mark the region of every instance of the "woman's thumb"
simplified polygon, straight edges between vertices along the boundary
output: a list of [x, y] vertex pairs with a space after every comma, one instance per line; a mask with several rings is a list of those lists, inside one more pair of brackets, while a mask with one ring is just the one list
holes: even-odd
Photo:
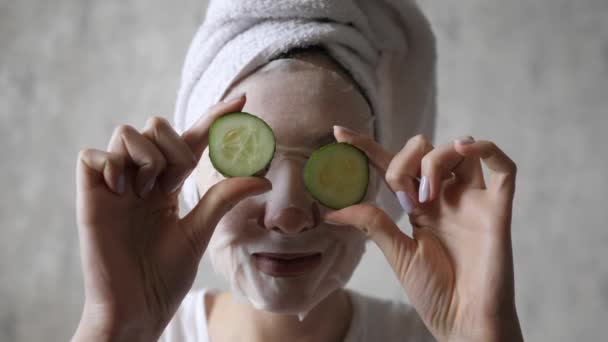
[[345, 225], [351, 225], [363, 232], [372, 240], [376, 243], [385, 256], [388, 262], [401, 282], [407, 277], [407, 271], [417, 248], [417, 242], [402, 232], [399, 228], [384, 211], [374, 206], [367, 204], [358, 204], [336, 211], [330, 212], [324, 216], [324, 220], [330, 224]]
[[202, 255], [217, 224], [226, 213], [242, 200], [248, 197], [261, 194], [272, 189], [272, 184], [268, 179], [259, 177], [236, 177], [223, 180], [214, 185], [208, 190], [197, 204], [180, 222], [183, 231], [188, 233]]

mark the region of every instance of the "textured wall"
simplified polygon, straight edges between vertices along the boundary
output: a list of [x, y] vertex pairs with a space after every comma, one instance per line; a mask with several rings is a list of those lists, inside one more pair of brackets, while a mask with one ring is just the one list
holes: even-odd
[[[529, 341], [602, 341], [608, 309], [608, 238], [606, 197], [608, 185], [602, 171], [608, 167], [605, 132], [608, 128], [608, 0], [514, 0], [427, 1], [423, 3], [438, 34], [440, 106], [437, 142], [444, 142], [466, 133], [496, 141], [520, 166], [513, 221], [517, 303], [525, 335]], [[149, 115], [171, 116], [181, 64], [188, 44], [204, 13], [205, 1], [154, 1], [0, 0], [0, 185], [3, 191], [0, 197], [0, 341], [68, 340], [77, 323], [83, 299], [75, 220], [74, 170], [77, 151], [85, 147], [105, 148], [114, 127], [124, 122], [141, 128]], [[352, 287], [382, 296], [403, 299], [402, 292], [376, 248], [373, 244], [352, 282]], [[210, 271], [207, 263], [202, 263], [197, 286], [218, 286], [222, 284]]]

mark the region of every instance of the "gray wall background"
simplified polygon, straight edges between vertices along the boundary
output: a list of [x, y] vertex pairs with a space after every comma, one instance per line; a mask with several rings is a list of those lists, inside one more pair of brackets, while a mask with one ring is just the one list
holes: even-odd
[[[463, 134], [495, 140], [518, 164], [519, 170], [513, 224], [517, 304], [525, 336], [531, 341], [603, 341], [608, 313], [608, 206], [606, 202], [608, 187], [604, 170], [608, 167], [606, 136], [608, 124], [608, 0], [498, 0], [430, 1], [422, 2], [438, 35], [440, 108], [437, 141], [442, 143]], [[140, 129], [151, 114], [171, 118], [181, 65], [189, 42], [204, 15], [206, 1], [158, 1], [0, 0], [0, 317], [0, 342], [68, 340], [79, 319], [83, 296], [75, 218], [75, 164], [77, 152], [84, 147], [105, 148], [114, 127], [125, 122]], [[404, 300], [403, 293], [376, 247], [372, 245], [350, 286], [380, 296]], [[222, 286], [220, 281], [203, 262], [196, 286]]]

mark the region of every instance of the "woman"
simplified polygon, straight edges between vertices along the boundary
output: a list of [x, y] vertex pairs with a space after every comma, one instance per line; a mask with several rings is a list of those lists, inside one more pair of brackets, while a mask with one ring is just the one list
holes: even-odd
[[[84, 149], [78, 157], [78, 219], [86, 294], [82, 318], [73, 340], [178, 341], [328, 341], [427, 340], [512, 341], [523, 340], [515, 308], [510, 233], [511, 206], [515, 187], [516, 166], [493, 142], [465, 137], [434, 147], [424, 135], [400, 138], [405, 141], [397, 153], [377, 142], [376, 126], [387, 117], [378, 116], [376, 97], [323, 48], [307, 48], [271, 56], [259, 67], [231, 83], [222, 96], [229, 99], [215, 104], [178, 134], [165, 119], [153, 117], [141, 132], [127, 125], [116, 128], [107, 151]], [[277, 138], [277, 152], [264, 176], [224, 179], [210, 164], [206, 148], [210, 124], [223, 114], [243, 110], [261, 117], [273, 128]], [[366, 153], [376, 173], [372, 173], [364, 202], [334, 212], [309, 196], [302, 182], [302, 167], [313, 150], [335, 140], [350, 143]], [[412, 303], [412, 307], [364, 296], [343, 288], [361, 258], [366, 237], [378, 244]], [[229, 279], [233, 292], [198, 291], [187, 296], [205, 251], [210, 254], [215, 269]], [[395, 195], [414, 228], [411, 238], [402, 232], [375, 199], [384, 183]], [[198, 193], [193, 210], [180, 220], [178, 213], [178, 196], [182, 189]], [[482, 161], [491, 170], [486, 181], [481, 170]], [[197, 100], [188, 99], [189, 106], [198, 111]], [[195, 183], [183, 182], [190, 174]]]

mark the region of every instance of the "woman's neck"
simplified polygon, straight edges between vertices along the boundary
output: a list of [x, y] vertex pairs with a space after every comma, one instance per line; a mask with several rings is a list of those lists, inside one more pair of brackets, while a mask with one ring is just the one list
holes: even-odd
[[350, 325], [353, 310], [349, 297], [345, 290], [339, 289], [331, 294], [308, 313], [303, 321], [299, 320], [297, 316], [277, 314], [256, 309], [247, 302], [239, 303], [233, 300], [230, 293], [222, 293], [210, 296], [207, 304], [208, 320], [208, 328], [210, 340], [223, 342], [230, 341], [263, 341], [267, 342], [280, 341], [325, 341], [329, 342], [342, 341], [345, 337]]

